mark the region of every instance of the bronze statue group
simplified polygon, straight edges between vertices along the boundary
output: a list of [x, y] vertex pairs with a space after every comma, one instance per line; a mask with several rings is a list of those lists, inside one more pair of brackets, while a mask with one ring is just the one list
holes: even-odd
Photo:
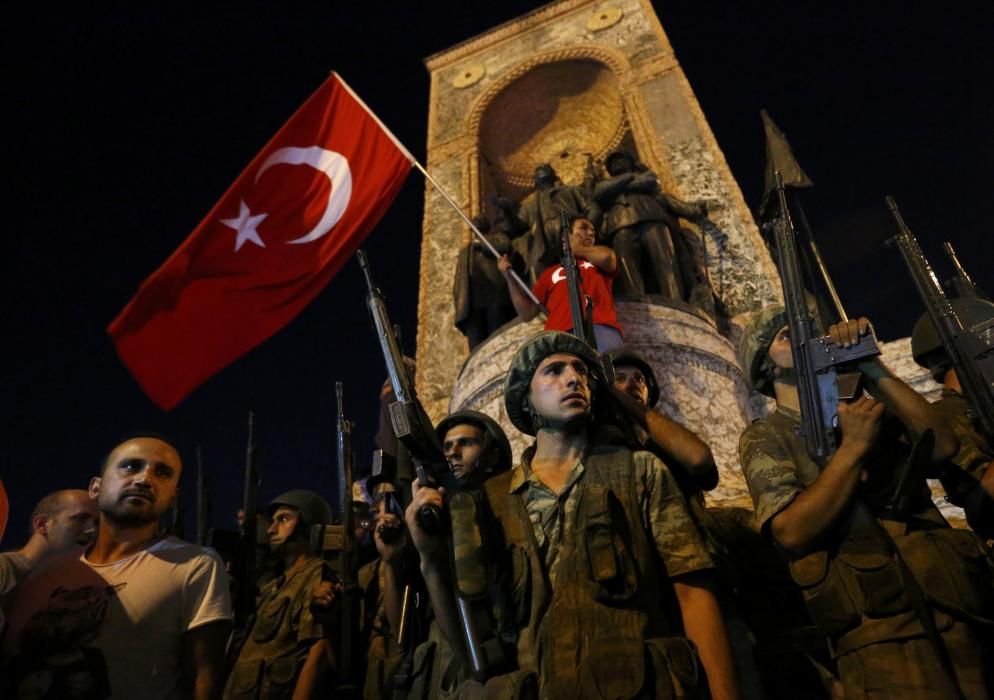
[[[784, 199], [773, 225], [785, 304], [758, 310], [741, 333], [741, 365], [752, 388], [775, 401], [775, 409], [745, 429], [738, 452], [755, 511], [707, 506], [703, 494], [718, 485], [712, 450], [698, 435], [655, 408], [661, 392], [652, 365], [625, 345], [610, 300], [587, 289], [602, 284], [625, 299], [690, 305], [712, 318], [717, 311], [699, 243], [679, 220], [706, 217], [706, 207], [666, 196], [654, 175], [630, 153], [617, 151], [579, 187], [565, 187], [547, 163], [535, 169], [535, 191], [520, 204], [495, 199], [496, 221], [475, 222], [502, 258], [472, 244], [462, 253], [455, 281], [457, 322], [475, 348], [504, 325], [546, 307], [546, 328], [520, 346], [506, 370], [502, 406], [514, 428], [534, 439], [517, 461], [498, 421], [477, 411], [459, 410], [432, 426], [413, 389], [412, 364], [403, 357], [364, 258], [373, 316], [390, 378], [382, 389], [381, 451], [371, 477], [352, 482], [347, 420], [339, 419], [342, 519], [312, 490], [291, 490], [268, 503], [259, 568], [231, 568], [244, 614], [230, 637], [231, 604], [223, 565], [214, 553], [162, 536], [157, 524], [174, 494], [183, 464], [166, 439], [145, 434], [115, 446], [89, 491], [101, 514], [95, 544], [26, 567], [5, 595], [4, 690], [11, 697], [194, 697], [597, 698], [986, 698], [994, 695], [994, 579], [988, 539], [994, 536], [991, 336], [994, 306], [977, 291], [949, 302], [906, 228], [900, 244], [929, 310], [912, 334], [915, 358], [944, 388], [941, 401], [931, 405], [882, 363], [871, 324], [864, 317], [820, 325], [798, 270], [795, 235]], [[964, 508], [969, 528], [952, 528], [934, 504], [926, 479], [939, 479], [952, 502]], [[139, 600], [151, 597], [169, 614], [165, 632], [151, 626]], [[170, 638], [125, 649], [107, 639], [124, 634]], [[514, 268], [540, 302], [528, 300], [508, 273]]]

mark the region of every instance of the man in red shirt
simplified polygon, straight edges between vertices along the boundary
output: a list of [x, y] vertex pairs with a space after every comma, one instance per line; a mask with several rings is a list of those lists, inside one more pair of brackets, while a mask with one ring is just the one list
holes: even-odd
[[[612, 282], [618, 274], [617, 257], [611, 248], [595, 244], [596, 231], [592, 222], [583, 216], [572, 219], [570, 233], [570, 243], [579, 268], [583, 292], [593, 300], [593, 326], [597, 349], [602, 352], [621, 347], [623, 342], [621, 328], [618, 322], [612, 295]], [[532, 291], [549, 312], [544, 329], [571, 332], [573, 325], [570, 310], [569, 295], [565, 269], [559, 264], [545, 269]], [[540, 310], [510, 278], [511, 262], [505, 254], [497, 263], [508, 282], [511, 299], [518, 314], [525, 322], [534, 318]]]

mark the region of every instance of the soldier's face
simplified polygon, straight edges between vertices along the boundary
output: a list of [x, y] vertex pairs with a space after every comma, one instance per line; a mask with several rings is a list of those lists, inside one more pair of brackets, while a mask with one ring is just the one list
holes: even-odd
[[649, 390], [647, 381], [641, 370], [636, 367], [628, 366], [615, 367], [615, 386], [620, 390], [626, 393], [634, 398], [644, 405], [648, 406]]
[[281, 506], [274, 512], [271, 524], [268, 531], [270, 538], [270, 548], [274, 550], [281, 546], [292, 537], [299, 520], [299, 512], [294, 508], [285, 506]]
[[769, 356], [777, 367], [786, 368], [794, 368], [789, 331], [788, 327], [784, 325], [776, 334], [768, 350]]
[[103, 515], [111, 521], [127, 527], [135, 527], [157, 522], [161, 516], [176, 500], [182, 464], [178, 454], [174, 448], [166, 442], [153, 438], [135, 438], [116, 447], [107, 460], [102, 475], [91, 480], [89, 494]]
[[45, 534], [50, 549], [54, 552], [63, 551], [77, 545], [87, 545], [96, 537], [96, 530], [99, 514], [96, 503], [90, 499], [87, 491], [75, 490], [63, 495], [61, 499], [61, 510], [45, 522]]
[[529, 399], [537, 412], [541, 415], [555, 422], [569, 422], [590, 410], [591, 395], [588, 368], [581, 358], [568, 353], [555, 353], [545, 358], [537, 368], [530, 383]]
[[463, 424], [454, 426], [446, 432], [443, 442], [443, 452], [457, 478], [461, 478], [471, 473], [479, 467], [481, 458], [483, 454], [483, 430], [473, 424]]
[[583, 246], [588, 247], [594, 245], [596, 233], [593, 223], [586, 219], [580, 218], [574, 220], [570, 234], [570, 243], [572, 247]]

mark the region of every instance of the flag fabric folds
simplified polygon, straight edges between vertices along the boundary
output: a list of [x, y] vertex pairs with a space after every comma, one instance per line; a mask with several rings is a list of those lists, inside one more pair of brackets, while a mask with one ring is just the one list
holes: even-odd
[[148, 396], [161, 408], [169, 411], [205, 380], [288, 324], [324, 287], [354, 253], [390, 205], [410, 171], [414, 159], [338, 76], [333, 73], [265, 146], [179, 248], [140, 287], [134, 297], [107, 328], [120, 358]]

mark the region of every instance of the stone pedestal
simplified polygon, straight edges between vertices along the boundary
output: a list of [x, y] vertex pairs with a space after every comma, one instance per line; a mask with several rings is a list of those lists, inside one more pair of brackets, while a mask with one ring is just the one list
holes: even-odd
[[[735, 349], [729, 341], [720, 335], [711, 323], [688, 311], [661, 305], [620, 301], [617, 306], [619, 320], [625, 330], [626, 346], [639, 351], [655, 369], [661, 392], [658, 409], [700, 435], [712, 448], [720, 473], [720, 486], [707, 495], [711, 503], [750, 507], [751, 503], [737, 459], [738, 437], [755, 415], [749, 391], [736, 360]], [[503, 406], [503, 383], [512, 357], [523, 342], [541, 329], [541, 322], [536, 321], [511, 325], [481, 345], [466, 362], [453, 388], [449, 411], [467, 408], [481, 411], [497, 419], [510, 437], [516, 459], [532, 439], [512, 427]]]

